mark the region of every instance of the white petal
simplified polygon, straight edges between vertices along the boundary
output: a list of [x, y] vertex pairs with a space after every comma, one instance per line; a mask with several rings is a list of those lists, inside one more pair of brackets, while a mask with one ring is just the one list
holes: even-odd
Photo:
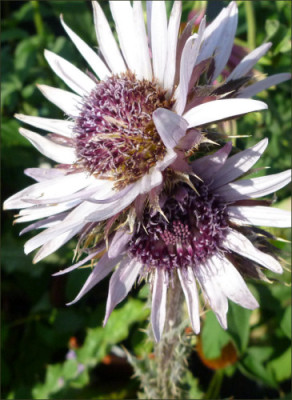
[[123, 0], [122, 2], [118, 1], [110, 1], [110, 7], [113, 18], [115, 22], [116, 30], [118, 34], [119, 41], [122, 52], [129, 68], [133, 72], [137, 75], [138, 79], [140, 79], [143, 77], [141, 65], [141, 60], [140, 49], [138, 46], [137, 36], [139, 33], [135, 29], [133, 14], [133, 10], [130, 1]]
[[227, 329], [227, 318], [228, 304], [227, 297], [225, 296], [212, 273], [207, 271], [212, 271], [212, 265], [208, 262], [206, 262], [206, 265], [201, 265], [198, 272], [196, 274], [198, 280], [203, 290], [203, 294], [207, 299], [212, 309], [215, 313], [218, 320], [223, 329]]
[[21, 114], [15, 114], [14, 117], [23, 122], [33, 126], [50, 132], [59, 134], [70, 138], [72, 137], [74, 124], [73, 122], [69, 121], [54, 119], [50, 119], [39, 117], [29, 116]]
[[[33, 260], [33, 263], [36, 263], [43, 259], [54, 252], [61, 247], [66, 243], [80, 231], [80, 228], [81, 227], [77, 226], [59, 235], [55, 238], [48, 241], [44, 244], [36, 254]], [[27, 255], [30, 251], [26, 252], [28, 247], [25, 247], [25, 251]]]
[[209, 24], [204, 33], [202, 47], [201, 45], [200, 53], [197, 59], [197, 64], [206, 59], [212, 56], [220, 39], [225, 28], [228, 23], [229, 13], [232, 3], [231, 2], [227, 8], [223, 8], [216, 18]]
[[215, 56], [214, 60], [215, 64], [215, 69], [212, 76], [212, 80], [216, 79], [221, 72], [224, 68], [230, 56], [232, 49], [236, 30], [238, 21], [238, 9], [236, 3], [232, 1], [227, 8], [228, 12], [226, 21], [223, 25], [223, 29], [221, 33], [220, 37], [218, 37], [218, 41], [215, 52]]
[[134, 19], [135, 29], [137, 33], [137, 46], [140, 51], [140, 68], [142, 77], [150, 81], [152, 80], [152, 68], [150, 58], [150, 53], [148, 45], [148, 41], [146, 33], [142, 5], [141, 1], [137, 0], [133, 2], [133, 7]]
[[267, 109], [267, 105], [261, 101], [246, 99], [222, 99], [208, 102], [197, 106], [190, 110], [186, 112], [183, 116], [187, 121], [189, 123], [189, 127], [194, 127], [203, 125], [211, 123], [216, 121], [233, 117], [251, 112]]
[[200, 24], [199, 30], [197, 34], [192, 35], [186, 42], [182, 53], [180, 67], [180, 81], [175, 93], [176, 102], [174, 106], [175, 111], [180, 115], [182, 114], [185, 108], [188, 93], [189, 89], [189, 85], [193, 70], [196, 63], [197, 58], [199, 54], [199, 50], [201, 45], [205, 29], [206, 21], [204, 17]]
[[23, 128], [19, 128], [19, 133], [31, 142], [33, 146], [39, 150], [43, 155], [59, 163], [66, 164], [74, 164], [76, 161], [76, 155], [75, 148], [61, 145], [54, 142], [49, 139], [34, 132]]
[[24, 208], [31, 207], [31, 204], [25, 200], [36, 199], [40, 198], [44, 199], [56, 196], [62, 197], [75, 192], [87, 186], [92, 180], [91, 177], [89, 180], [85, 173], [77, 173], [75, 174], [65, 175], [67, 176], [62, 175], [53, 179], [47, 179], [42, 181], [42, 182], [31, 185], [19, 192], [10, 197], [5, 203], [6, 209], [20, 208]]
[[[85, 217], [86, 221], [97, 222], [111, 217], [116, 214], [117, 214], [125, 208], [134, 201], [134, 199], [138, 196], [139, 192], [139, 185], [134, 184], [124, 197], [113, 202], [109, 200], [109, 204], [92, 204], [96, 207]], [[98, 200], [99, 196], [96, 196]]]
[[131, 289], [134, 284], [142, 266], [137, 260], [133, 259], [131, 261], [126, 257], [121, 263], [117, 270], [115, 271], [110, 280], [108, 297], [106, 307], [106, 312], [103, 325], [105, 325], [111, 313], [117, 304], [118, 304], [126, 297], [128, 293]]
[[152, 48], [153, 68], [154, 76], [157, 80], [160, 85], [163, 86], [165, 67], [167, 55], [167, 18], [165, 5], [165, 1], [152, 1], [151, 20], [151, 44]]
[[101, 252], [101, 251], [105, 246], [104, 244], [102, 249], [102, 247], [98, 250], [91, 253], [86, 257], [77, 263], [67, 268], [56, 273], [52, 274], [52, 276], [57, 276], [65, 274], [70, 272], [78, 268], [83, 265], [87, 262], [91, 260]]
[[96, 53], [74, 32], [67, 26], [63, 20], [61, 15], [61, 22], [65, 30], [81, 54], [99, 78], [102, 80], [111, 75], [111, 73], [104, 63]]
[[240, 274], [234, 266], [225, 258], [221, 259], [217, 257], [213, 257], [209, 262], [216, 264], [214, 270], [216, 267], [217, 271], [215, 278], [222, 291], [225, 296], [237, 304], [248, 309], [252, 310], [260, 306], [257, 301], [251, 293], [248, 288], [244, 280]]
[[127, 69], [124, 62], [117, 44], [107, 20], [99, 4], [95, 0], [92, 3], [93, 8], [94, 20], [95, 29], [97, 38], [101, 52], [112, 72], [116, 74], [119, 74], [127, 71]]
[[40, 207], [38, 206], [27, 208], [25, 208], [19, 212], [19, 218], [18, 218], [13, 222], [18, 223], [20, 223], [27, 222], [55, 215], [68, 210], [76, 206], [80, 203], [80, 200], [73, 200], [75, 201], [71, 201], [64, 203], [57, 204], [49, 206], [44, 206]]
[[214, 153], [213, 154], [202, 157], [199, 158], [192, 163], [192, 169], [196, 175], [197, 175], [202, 179], [207, 181], [213, 179], [217, 171], [223, 168], [225, 162], [231, 150], [232, 146], [232, 142], [228, 142], [226, 145]]
[[161, 338], [164, 326], [166, 314], [167, 285], [165, 281], [165, 275], [163, 269], [157, 268], [155, 272], [154, 283], [153, 287], [152, 300], [151, 322], [154, 336], [156, 342], [159, 342], [160, 338]]
[[38, 182], [42, 182], [43, 181], [57, 178], [65, 175], [65, 171], [60, 169], [54, 168], [28, 168], [24, 170], [25, 175], [26, 175], [32, 178]]
[[186, 301], [189, 315], [192, 327], [195, 333], [199, 335], [200, 329], [200, 318], [199, 305], [198, 294], [196, 285], [196, 281], [191, 267], [188, 267], [187, 272], [187, 277], [184, 276], [179, 268], [177, 270]]
[[48, 247], [44, 250], [49, 251], [46, 255], [50, 254], [60, 247], [69, 240], [82, 229], [85, 224], [84, 222], [80, 223], [72, 222], [67, 220], [67, 217], [57, 225], [47, 229], [26, 242], [24, 247], [25, 255], [30, 253], [39, 247], [47, 243]]
[[21, 236], [26, 233], [31, 231], [32, 230], [39, 229], [48, 228], [57, 224], [65, 218], [68, 214], [67, 212], [63, 212], [63, 213], [49, 217], [40, 221], [30, 224], [30, 225], [20, 231], [19, 236]]
[[153, 169], [153, 170], [142, 178], [139, 183], [139, 194], [147, 193], [148, 192], [153, 188], [161, 184], [163, 178], [161, 173], [159, 170], [155, 169]]
[[160, 170], [158, 171], [162, 171], [166, 168], [173, 162], [175, 161], [177, 157], [177, 153], [172, 149], [167, 149], [166, 155], [164, 156], [163, 160], [157, 162], [154, 168]]
[[266, 176], [262, 177], [254, 178], [247, 180], [241, 180], [235, 183], [231, 183], [223, 186], [216, 190], [216, 194], [217, 193], [229, 202], [233, 202], [244, 199], [262, 197], [275, 192], [288, 184], [291, 180], [291, 170], [288, 170], [281, 173]]
[[52, 87], [45, 85], [37, 85], [38, 88], [47, 99], [58, 107], [62, 110], [69, 116], [73, 117], [77, 117], [80, 113], [80, 109], [82, 104], [82, 98], [79, 96], [70, 92], [60, 89]]
[[230, 206], [227, 210], [230, 221], [242, 225], [255, 225], [259, 226], [280, 227], [291, 227], [291, 212], [283, 210], [274, 207], [256, 206]]
[[181, 1], [174, 1], [168, 25], [167, 38], [167, 52], [166, 65], [164, 77], [164, 88], [170, 92], [171, 92], [173, 87], [175, 74], [176, 58], [176, 53], [179, 29], [182, 10], [182, 5]]
[[108, 252], [108, 257], [110, 258], [114, 258], [120, 255], [123, 251], [126, 246], [131, 239], [133, 235], [133, 232], [132, 234], [127, 230], [123, 229], [119, 229], [115, 234], [112, 241], [111, 242]]
[[241, 89], [238, 95], [237, 94], [237, 98], [247, 98], [252, 97], [258, 93], [271, 87], [287, 80], [291, 79], [291, 74], [289, 73], [281, 73], [273, 75], [272, 75], [267, 78], [264, 79], [246, 87], [246, 88]]
[[214, 181], [211, 186], [214, 189], [219, 187], [227, 183], [231, 182], [251, 169], [256, 162], [258, 161], [265, 150], [268, 144], [268, 140], [269, 139], [265, 138], [250, 148], [240, 152], [227, 159], [227, 160], [220, 170], [218, 171], [214, 177]]
[[276, 259], [269, 255], [259, 250], [255, 247], [253, 245], [245, 236], [238, 232], [230, 229], [230, 230], [225, 238], [224, 243], [224, 247], [225, 247], [255, 262], [276, 273], [282, 274], [283, 270], [280, 264]]
[[81, 71], [72, 64], [63, 58], [48, 50], [44, 50], [44, 55], [50, 66], [57, 75], [74, 91], [78, 94], [82, 96], [87, 95], [94, 89], [96, 85], [94, 81]]
[[107, 254], [105, 254], [100, 260], [94, 268], [92, 272], [87, 279], [83, 286], [81, 290], [73, 301], [67, 304], [67, 305], [71, 305], [77, 302], [78, 301], [90, 290], [98, 283], [108, 275], [119, 261], [121, 259], [114, 259], [110, 260], [107, 256]]
[[153, 121], [156, 127], [160, 137], [166, 147], [173, 149], [177, 145], [181, 138], [185, 135], [188, 125], [186, 121], [181, 117], [175, 113], [169, 110], [161, 108], [157, 108], [152, 115]]
[[272, 43], [268, 42], [270, 43], [265, 43], [255, 49], [250, 53], [242, 59], [242, 60], [235, 68], [225, 81], [227, 82], [233, 80], [238, 79], [247, 74], [253, 67], [262, 56], [269, 50], [272, 45]]

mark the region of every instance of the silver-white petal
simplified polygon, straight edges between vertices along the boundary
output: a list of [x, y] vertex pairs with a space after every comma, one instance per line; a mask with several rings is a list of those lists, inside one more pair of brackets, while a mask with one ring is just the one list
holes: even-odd
[[201, 104], [197, 106], [186, 112], [183, 116], [184, 119], [186, 119], [189, 125], [189, 128], [203, 125], [207, 124], [224, 119], [233, 117], [251, 112], [267, 109], [267, 105], [260, 101], [248, 99], [223, 99], [221, 100], [216, 100]]
[[67, 91], [45, 85], [37, 85], [38, 88], [47, 99], [52, 103], [65, 112], [68, 116], [72, 117], [76, 117], [80, 114], [80, 110], [82, 105], [82, 97]]
[[119, 74], [127, 71], [127, 69], [119, 49], [108, 22], [100, 5], [95, 1], [92, 2], [94, 19], [95, 30], [99, 46], [103, 56], [109, 67], [114, 74]]
[[161, 108], [156, 109], [152, 115], [153, 121], [155, 125], [160, 137], [167, 149], [173, 149], [177, 145], [180, 140], [185, 134], [188, 127], [188, 123], [181, 117], [175, 113], [169, 110]]
[[64, 120], [52, 119], [31, 116], [20, 114], [13, 115], [19, 120], [30, 125], [50, 132], [59, 134], [63, 136], [71, 138], [72, 137], [74, 124], [73, 122]]
[[269, 42], [263, 44], [254, 50], [242, 59], [242, 60], [235, 68], [227, 78], [225, 82], [229, 82], [231, 80], [235, 80], [240, 78], [248, 73], [263, 55], [269, 50], [273, 43]]
[[98, 77], [102, 80], [111, 75], [111, 73], [105, 64], [97, 54], [74, 32], [67, 26], [61, 15], [61, 22], [63, 27], [74, 44], [84, 58]]
[[67, 304], [67, 305], [71, 305], [75, 303], [80, 300], [83, 296], [110, 273], [116, 265], [119, 262], [120, 258], [113, 259], [109, 259], [106, 253], [99, 261], [87, 279], [82, 288], [76, 297], [73, 301]]
[[249, 98], [254, 96], [258, 93], [271, 87], [278, 84], [290, 79], [291, 79], [291, 74], [289, 73], [281, 73], [273, 75], [272, 75], [266, 78], [246, 87], [240, 90], [237, 96], [237, 98]]
[[273, 207], [257, 206], [229, 206], [227, 209], [227, 213], [230, 221], [242, 225], [251, 225], [273, 227], [291, 227], [291, 212], [277, 208]]
[[183, 290], [187, 305], [189, 315], [193, 331], [198, 335], [200, 331], [200, 319], [199, 304], [198, 293], [197, 289], [196, 282], [192, 268], [188, 266], [186, 277], [179, 268], [177, 270], [181, 285]]
[[168, 25], [167, 38], [167, 54], [166, 63], [163, 87], [171, 93], [173, 88], [175, 74], [176, 60], [176, 55], [178, 36], [182, 10], [182, 1], [175, 0], [173, 5]]
[[166, 312], [167, 288], [166, 280], [164, 270], [159, 268], [156, 268], [154, 279], [152, 298], [151, 316], [151, 320], [152, 328], [154, 336], [156, 342], [160, 342], [159, 341], [162, 335], [165, 322]]
[[196, 275], [199, 282], [203, 290], [203, 294], [207, 299], [211, 308], [215, 313], [218, 320], [223, 329], [227, 329], [227, 321], [228, 301], [226, 296], [222, 291], [215, 278], [212, 272], [213, 271], [213, 267], [209, 260], [205, 264], [200, 266], [200, 271]]
[[283, 172], [276, 174], [255, 178], [240, 180], [234, 183], [232, 183], [219, 187], [221, 188], [216, 189], [216, 193], [220, 194], [227, 202], [233, 202], [244, 199], [255, 198], [262, 197], [275, 192], [288, 184], [291, 180], [291, 169]]
[[121, 1], [109, 1], [112, 16], [114, 20], [116, 29], [118, 36], [121, 50], [125, 59], [129, 69], [136, 74], [138, 79], [142, 79], [143, 75], [141, 65], [141, 57], [140, 50], [141, 50], [138, 46], [137, 36], [139, 33], [135, 29], [133, 10], [130, 1], [126, 0]]
[[151, 8], [151, 37], [152, 59], [154, 76], [157, 80], [160, 85], [163, 86], [164, 79], [165, 67], [167, 56], [167, 18], [165, 5], [165, 1], [153, 1]]
[[140, 51], [140, 66], [141, 76], [150, 81], [152, 80], [152, 67], [150, 57], [150, 51], [148, 45], [148, 41], [145, 27], [143, 11], [142, 6], [142, 2], [138, 0], [133, 2], [133, 9], [135, 29], [137, 33], [137, 46]]
[[[244, 280], [240, 274], [234, 266], [225, 258], [214, 258], [213, 256], [211, 263], [216, 263], [217, 265], [214, 266], [215, 275], [215, 279], [220, 287], [224, 295], [231, 300], [237, 304], [248, 309], [252, 310], [259, 307], [258, 303], [248, 288]], [[218, 263], [221, 266], [218, 268]]]
[[118, 268], [111, 277], [109, 285], [109, 290], [106, 307], [106, 312], [103, 324], [104, 325], [106, 324], [111, 313], [116, 306], [118, 304], [125, 298], [133, 286], [142, 268], [142, 264], [135, 259], [129, 260], [128, 258], [124, 258]]
[[233, 181], [242, 175], [250, 170], [257, 161], [258, 161], [265, 150], [268, 144], [268, 139], [266, 138], [259, 142], [255, 145], [234, 155], [227, 159], [225, 163], [222, 167], [216, 174], [214, 177], [214, 180], [211, 186], [214, 189]]
[[255, 262], [276, 273], [282, 274], [283, 270], [279, 262], [272, 256], [257, 249], [245, 236], [238, 232], [234, 230], [230, 229], [225, 238], [224, 243], [224, 247], [235, 252], [240, 255], [249, 259]]
[[95, 88], [96, 84], [89, 76], [84, 73], [77, 68], [72, 64], [63, 58], [52, 52], [48, 50], [44, 50], [44, 55], [50, 66], [57, 75], [74, 91], [81, 96], [88, 95]]
[[76, 153], [75, 148], [61, 145], [56, 143], [51, 140], [32, 131], [23, 128], [19, 128], [19, 133], [31, 142], [32, 145], [44, 155], [49, 158], [59, 163], [66, 164], [72, 164], [76, 162]]

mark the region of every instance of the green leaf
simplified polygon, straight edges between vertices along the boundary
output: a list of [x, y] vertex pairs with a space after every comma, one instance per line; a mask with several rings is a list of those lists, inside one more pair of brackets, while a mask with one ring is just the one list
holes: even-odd
[[267, 33], [267, 40], [269, 40], [275, 35], [278, 30], [280, 26], [280, 22], [276, 19], [267, 19], [265, 23], [265, 29]]
[[291, 376], [291, 347], [289, 347], [288, 349], [277, 358], [273, 360], [268, 364], [268, 368], [271, 369], [271, 370], [274, 375], [276, 380], [279, 382], [283, 381], [290, 378]]
[[251, 315], [251, 311], [241, 307], [233, 302], [229, 302], [228, 321], [228, 331], [234, 340], [236, 347], [240, 354], [243, 354], [247, 347], [249, 339], [250, 328], [249, 321]]
[[270, 358], [274, 350], [273, 347], [267, 346], [265, 347], [255, 346], [249, 348], [246, 353], [239, 365], [239, 369], [246, 375], [251, 379], [258, 380], [269, 386], [276, 388], [277, 384], [273, 374], [270, 369], [267, 368], [265, 361]]
[[28, 34], [25, 30], [17, 28], [11, 28], [13, 29], [8, 29], [4, 31], [2, 31], [1, 36], [1, 43], [4, 43], [11, 40], [18, 40], [26, 38], [28, 35]]
[[291, 339], [291, 305], [285, 310], [284, 314], [283, 318], [282, 318], [280, 323], [280, 327], [283, 332], [288, 338], [289, 339]]
[[105, 327], [104, 328], [100, 326], [93, 329], [88, 329], [84, 344], [81, 348], [76, 351], [78, 359], [81, 363], [91, 366], [95, 365], [102, 360], [109, 350], [111, 346], [127, 338], [129, 333], [129, 329], [132, 324], [136, 322], [145, 320], [149, 314], [149, 310], [145, 308], [145, 303], [139, 300], [131, 299], [121, 308], [113, 311]]
[[186, 391], [186, 398], [189, 399], [199, 399], [203, 398], [203, 393], [199, 386], [199, 380], [193, 376], [193, 375], [190, 370], [186, 370], [186, 371], [181, 382], [182, 386]]
[[214, 312], [209, 312], [206, 314], [206, 318], [204, 322], [201, 336], [202, 342], [203, 353], [207, 359], [212, 359], [220, 357], [222, 348], [230, 341], [230, 336], [220, 325], [215, 316]]
[[19, 124], [16, 120], [12, 119], [3, 119], [2, 122], [2, 144], [3, 148], [8, 147], [16, 147], [20, 146], [31, 147], [31, 146], [30, 142], [23, 137], [18, 131], [20, 125]]

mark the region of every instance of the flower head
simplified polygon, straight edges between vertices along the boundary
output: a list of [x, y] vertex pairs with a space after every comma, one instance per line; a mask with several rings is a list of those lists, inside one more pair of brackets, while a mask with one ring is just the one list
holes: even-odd
[[[77, 301], [106, 276], [118, 265], [110, 280], [109, 291], [106, 309], [105, 324], [116, 305], [124, 299], [138, 278], [148, 279], [152, 286], [152, 326], [156, 340], [160, 339], [165, 321], [167, 288], [172, 284], [173, 276], [178, 276], [185, 296], [192, 326], [197, 334], [200, 330], [199, 304], [196, 280], [198, 282], [206, 299], [215, 313], [223, 328], [227, 328], [228, 299], [248, 309], [255, 309], [259, 305], [246, 285], [240, 273], [264, 279], [260, 267], [264, 267], [276, 273], [282, 273], [282, 267], [275, 257], [269, 254], [268, 242], [264, 240], [265, 232], [258, 233], [256, 226], [265, 226], [288, 227], [291, 221], [289, 212], [269, 207], [269, 200], [255, 200], [274, 192], [286, 185], [291, 179], [291, 171], [262, 177], [238, 180], [238, 178], [247, 173], [257, 161], [267, 146], [267, 140], [265, 139], [255, 145], [228, 158], [232, 146], [229, 142], [219, 151], [192, 162], [192, 170], [201, 177], [202, 181], [193, 179], [188, 183], [172, 180], [169, 187], [165, 187], [160, 199], [160, 209], [155, 211], [149, 207], [142, 210], [137, 202], [135, 208], [137, 219], [134, 228], [129, 220], [126, 224], [116, 225], [116, 229], [109, 235], [108, 248], [105, 240], [102, 239], [89, 250], [89, 255], [81, 261], [55, 275], [67, 273], [91, 260], [94, 267], [80, 292], [71, 304]], [[97, 237], [98, 225], [93, 223], [85, 234]], [[80, 237], [80, 246], [84, 238]], [[247, 266], [246, 259], [250, 260]]]

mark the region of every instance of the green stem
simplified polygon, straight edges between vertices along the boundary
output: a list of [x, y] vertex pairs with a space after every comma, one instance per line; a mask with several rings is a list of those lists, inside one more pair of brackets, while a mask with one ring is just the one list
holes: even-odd
[[219, 397], [222, 384], [224, 375], [224, 373], [222, 369], [219, 369], [218, 371], [217, 369], [213, 376], [207, 391], [204, 397], [204, 400], [214, 399], [218, 399]]
[[36, 31], [38, 35], [42, 37], [44, 34], [44, 27], [43, 22], [40, 11], [39, 5], [39, 1], [35, 0], [32, 0], [31, 3], [33, 7], [34, 11], [34, 22]]
[[254, 11], [253, 5], [253, 1], [247, 0], [249, 1], [244, 1], [246, 15], [247, 23], [247, 36], [248, 46], [252, 51], [256, 46], [256, 27]]

